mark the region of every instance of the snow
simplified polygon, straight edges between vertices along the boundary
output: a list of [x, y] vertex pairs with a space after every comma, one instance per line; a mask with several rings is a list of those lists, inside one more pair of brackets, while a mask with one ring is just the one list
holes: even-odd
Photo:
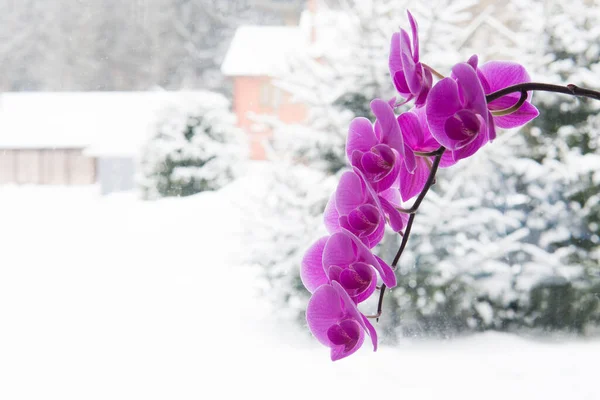
[[173, 103], [200, 96], [206, 97], [205, 92], [179, 92], [149, 91], [147, 92], [17, 92], [0, 94], [0, 149], [13, 148], [27, 149], [60, 148], [87, 148], [86, 153], [93, 156], [135, 156], [160, 112]]
[[222, 94], [207, 91], [201, 96], [199, 91], [195, 96], [163, 109], [156, 117], [156, 123], [150, 136], [144, 144], [140, 157], [138, 183], [147, 199], [179, 195], [187, 195], [206, 190], [218, 189], [231, 181], [238, 171], [244, 168], [243, 164], [247, 157], [248, 146], [245, 133], [236, 126], [236, 115], [230, 111], [230, 103]]
[[209, 192], [185, 198], [143, 202], [130, 193], [100, 197], [97, 188], [0, 187], [0, 399], [30, 399], [253, 399], [364, 398], [381, 395], [396, 398], [427, 399], [507, 399], [511, 398], [596, 399], [597, 356], [600, 352], [600, 341], [569, 339], [542, 342], [499, 333], [489, 333], [445, 341], [403, 340], [396, 348], [384, 345], [375, 354], [366, 347], [347, 360], [331, 363], [327, 351], [303, 332], [277, 320], [273, 307], [257, 295], [267, 287], [258, 277], [258, 271], [243, 263], [253, 242], [241, 242], [250, 226], [243, 224], [248, 199], [264, 189], [264, 164], [253, 164], [245, 176], [217, 192]]
[[307, 45], [307, 39], [305, 31], [301, 27], [283, 26], [248, 26], [240, 26], [236, 31], [222, 65], [221, 70], [225, 76], [277, 76], [287, 70], [287, 58], [302, 51]]

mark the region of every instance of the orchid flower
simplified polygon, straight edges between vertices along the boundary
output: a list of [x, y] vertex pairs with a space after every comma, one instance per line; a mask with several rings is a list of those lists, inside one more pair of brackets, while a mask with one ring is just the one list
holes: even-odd
[[[496, 136], [495, 126], [510, 128], [521, 126], [537, 116], [539, 111], [530, 103], [531, 95], [524, 96], [521, 91], [539, 88], [543, 90], [564, 92], [553, 85], [531, 84], [514, 87], [490, 97], [486, 95], [511, 86], [529, 82], [529, 75], [519, 63], [494, 61], [478, 66], [477, 56], [454, 66], [450, 76], [446, 78], [420, 62], [417, 23], [408, 11], [412, 37], [403, 29], [392, 36], [389, 67], [395, 87], [406, 100], [398, 105], [394, 98], [388, 102], [376, 98], [370, 105], [376, 119], [373, 124], [368, 118], [355, 118], [350, 124], [346, 146], [346, 155], [352, 168], [341, 175], [339, 185], [326, 206], [324, 221], [330, 236], [323, 236], [311, 245], [302, 259], [300, 275], [304, 285], [312, 295], [307, 307], [306, 318], [310, 330], [319, 341], [331, 349], [331, 357], [334, 361], [351, 355], [363, 345], [366, 331], [377, 349], [377, 336], [373, 327], [357, 307], [376, 291], [378, 278], [382, 281], [377, 313], [369, 318], [379, 318], [385, 289], [397, 285], [394, 270], [407, 242], [417, 209], [434, 180], [438, 167], [448, 167], [473, 154]], [[371, 252], [382, 239], [386, 223], [403, 236], [400, 248], [391, 266]], [[568, 85], [568, 93], [596, 98], [598, 93]], [[415, 100], [415, 108], [398, 116], [394, 112], [395, 106]], [[420, 195], [410, 209], [403, 208], [402, 203]], [[432, 72], [442, 79], [432, 88]], [[488, 103], [487, 99], [515, 90]]]
[[455, 161], [471, 156], [475, 152], [489, 141], [495, 139], [495, 131], [494, 122], [488, 109], [484, 91], [475, 69], [469, 63], [459, 63], [452, 68], [453, 77], [448, 77], [441, 80], [431, 89], [427, 100], [426, 109], [427, 121], [433, 137], [443, 146], [450, 150]]
[[335, 361], [346, 357], [357, 351], [364, 342], [365, 330], [371, 339], [375, 352], [377, 348], [377, 333], [366, 317], [362, 315], [341, 285], [334, 281], [331, 285], [323, 285], [316, 289], [307, 305], [306, 318], [309, 329], [318, 341], [331, 349], [331, 360]]
[[378, 257], [374, 256], [368, 248], [355, 236], [346, 230], [342, 230], [328, 237], [320, 238], [307, 250], [301, 264], [301, 278], [304, 285], [310, 292], [314, 292], [320, 285], [338, 282], [355, 302], [359, 303], [367, 299], [375, 290], [377, 278], [376, 273], [380, 275], [383, 282], [389, 287], [394, 287], [396, 283], [396, 278], [391, 267]]
[[410, 171], [414, 171], [416, 164], [414, 154], [405, 144], [392, 107], [386, 102], [380, 99], [376, 99], [371, 102], [371, 108], [376, 118], [375, 125], [364, 117], [355, 118], [350, 125], [346, 147], [346, 154], [350, 163], [361, 171], [376, 192], [381, 192], [391, 187], [398, 177], [402, 163]]
[[[486, 95], [510, 86], [531, 81], [530, 76], [522, 65], [514, 62], [502, 61], [492, 61], [485, 63], [478, 68], [477, 63], [479, 58], [475, 55], [469, 60], [469, 64], [476, 69], [478, 77]], [[539, 112], [536, 107], [531, 104], [532, 93], [528, 92], [526, 100], [517, 110], [504, 115], [494, 115], [494, 111], [506, 110], [511, 108], [519, 101], [520, 93], [516, 92], [507, 95], [488, 103], [488, 108], [492, 113], [494, 124], [502, 128], [513, 128], [521, 126], [538, 116]]]
[[[426, 120], [425, 108], [414, 108], [406, 112], [399, 115], [397, 119], [406, 145], [415, 153], [428, 153], [437, 150], [441, 145], [433, 138]], [[402, 200], [407, 201], [421, 192], [427, 180], [431, 167], [431, 157], [416, 157], [416, 167], [412, 174], [405, 168], [401, 169], [399, 176], [399, 187]], [[446, 167], [455, 164], [450, 152], [447, 152], [442, 156], [441, 167]]]
[[417, 30], [417, 24], [411, 13], [407, 11], [409, 22], [411, 26], [412, 40], [412, 47], [408, 33], [403, 29], [399, 32], [394, 33], [391, 40], [391, 45], [389, 57], [389, 70], [396, 89], [406, 99], [401, 105], [415, 98], [415, 104], [418, 108], [424, 105], [429, 91], [432, 85], [432, 73], [420, 63], [419, 56], [419, 42]]
[[325, 225], [329, 233], [339, 232], [343, 228], [357, 236], [367, 247], [372, 248], [380, 242], [385, 232], [385, 215], [377, 195], [362, 177], [359, 170], [343, 172], [337, 188], [327, 204], [324, 214]]

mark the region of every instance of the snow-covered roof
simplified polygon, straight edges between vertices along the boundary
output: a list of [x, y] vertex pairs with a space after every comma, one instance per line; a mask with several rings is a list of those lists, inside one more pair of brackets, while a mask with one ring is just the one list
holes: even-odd
[[288, 57], [302, 50], [307, 46], [308, 40], [305, 30], [297, 26], [241, 26], [236, 31], [221, 67], [222, 73], [226, 76], [276, 76], [285, 71]]
[[206, 92], [180, 92], [150, 91], [148, 92], [34, 92], [4, 93], [0, 94], [0, 148], [84, 148], [88, 154], [99, 156], [132, 156], [136, 155], [162, 110], [177, 101], [181, 101], [189, 96], [195, 96]]

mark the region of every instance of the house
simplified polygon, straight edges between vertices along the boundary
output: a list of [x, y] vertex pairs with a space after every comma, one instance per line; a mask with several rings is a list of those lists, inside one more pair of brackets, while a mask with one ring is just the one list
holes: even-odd
[[133, 189], [135, 185], [136, 160], [144, 142], [150, 133], [158, 115], [175, 102], [185, 100], [196, 92], [32, 92], [4, 93], [0, 95], [0, 184], [86, 185], [98, 183], [103, 194]]
[[237, 29], [232, 40], [221, 67], [222, 74], [232, 80], [233, 92], [233, 110], [238, 120], [238, 126], [249, 135], [251, 159], [265, 159], [264, 143], [273, 134], [267, 125], [260, 122], [260, 116], [276, 117], [281, 122], [293, 124], [306, 122], [308, 114], [308, 107], [294, 99], [291, 93], [282, 88], [281, 82], [292, 73], [290, 68], [296, 60], [306, 59], [319, 60], [319, 54], [329, 47], [338, 45], [342, 39], [338, 30], [339, 24], [348, 24], [347, 14], [329, 6], [322, 0], [305, 0], [304, 9], [291, 26], [242, 26]]
[[222, 73], [233, 80], [233, 109], [238, 119], [238, 126], [248, 133], [250, 138], [251, 154], [252, 159], [265, 159], [264, 143], [271, 133], [269, 129], [263, 125], [257, 123], [252, 115], [267, 115], [276, 117], [283, 122], [290, 123], [302, 122], [306, 117], [307, 110], [305, 106], [293, 101], [291, 94], [280, 88], [276, 84], [276, 78], [286, 73], [289, 59], [292, 55], [306, 47], [309, 39], [306, 30], [299, 26], [241, 26], [236, 31], [221, 68]]

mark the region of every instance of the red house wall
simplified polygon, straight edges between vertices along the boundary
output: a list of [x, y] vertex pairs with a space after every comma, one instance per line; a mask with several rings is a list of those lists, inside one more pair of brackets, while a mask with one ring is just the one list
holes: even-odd
[[302, 123], [306, 117], [306, 107], [302, 104], [292, 102], [290, 94], [274, 86], [270, 77], [262, 76], [239, 76], [234, 78], [234, 97], [233, 107], [238, 119], [238, 126], [249, 134], [252, 159], [265, 159], [264, 141], [271, 136], [271, 130], [260, 125], [252, 118], [251, 114], [267, 115], [275, 116], [284, 123]]

